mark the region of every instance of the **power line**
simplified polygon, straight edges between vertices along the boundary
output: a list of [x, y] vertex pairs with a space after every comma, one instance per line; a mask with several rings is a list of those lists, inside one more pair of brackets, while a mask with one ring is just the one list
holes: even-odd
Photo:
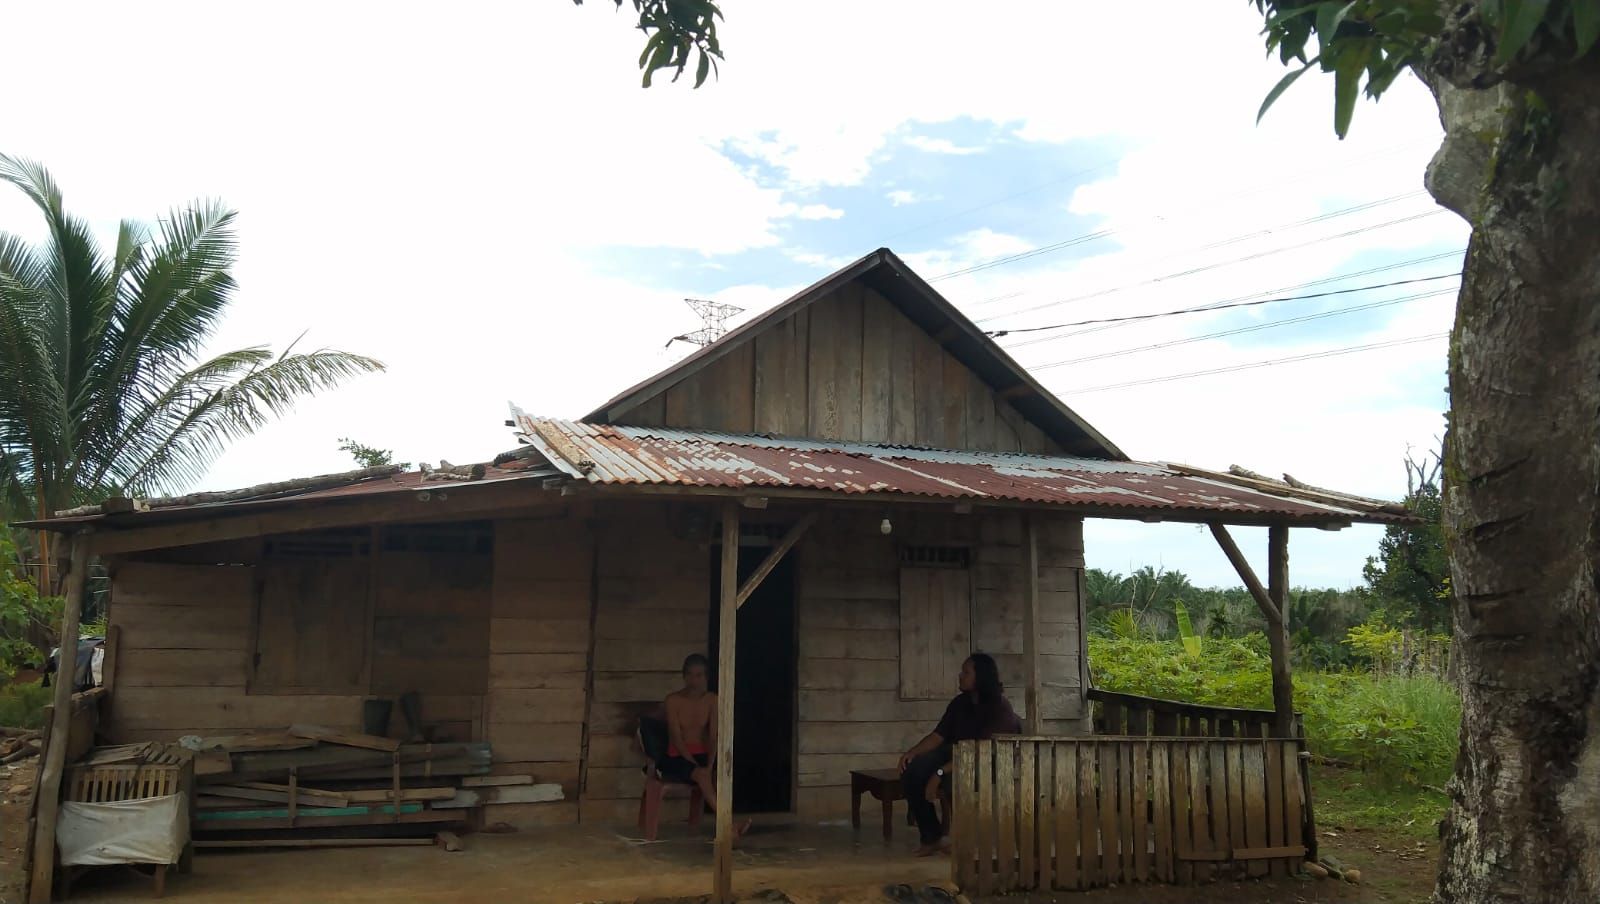
[[[1209, 250], [1272, 234], [1278, 231], [1285, 231], [1421, 196], [1427, 192], [1418, 190], [1316, 215], [1308, 218], [1237, 235], [1230, 238], [1192, 248], [1190, 252]], [[1116, 235], [1125, 230], [1117, 228], [1107, 228], [1055, 243], [996, 258], [933, 277], [927, 281], [933, 283], [1029, 259]]]
[[1459, 290], [1455, 287], [1420, 293], [1345, 308], [1305, 315], [1156, 343], [1039, 365], [1029, 366], [1031, 372], [1119, 357], [1178, 346], [1206, 340], [1220, 338], [1317, 320], [1391, 306], [1412, 301], [1448, 295]]
[[[1201, 306], [1200, 310], [1220, 309], [1241, 301], [1247, 301], [1283, 292], [1288, 292], [1404, 268], [1450, 258], [1458, 258], [1466, 249], [1457, 249], [1452, 251], [1388, 264], [1348, 273], [1344, 273], [1305, 282], [1238, 296]], [[1118, 321], [1061, 335], [1039, 337], [1006, 345], [1008, 350], [1100, 332], [1129, 325], [1132, 321]]]
[[1449, 332], [1443, 331], [1409, 338], [1329, 350], [1204, 370], [1071, 390], [1062, 394], [1069, 396], [1187, 379], [1266, 367], [1280, 364], [1333, 357], [1367, 351], [1401, 346], [1439, 339], [1447, 336]]
[[1460, 272], [1452, 273], [1328, 291], [1324, 292], [1218, 304], [1217, 303], [1168, 311], [1119, 317], [1092, 319], [1051, 325], [991, 331], [986, 334], [993, 338], [998, 338], [1013, 334], [1046, 331], [1094, 324], [1132, 322], [1187, 314], [1263, 305], [1282, 302], [1314, 299], [1458, 277]]
[[1171, 273], [1139, 282], [1072, 297], [981, 319], [978, 323], [1029, 313], [1061, 305], [1108, 296], [1129, 290], [1157, 284], [1218, 269], [1357, 235], [1438, 215], [1445, 212], [1445, 208], [1435, 208], [1430, 210], [1350, 230], [1330, 236], [1320, 237], [1296, 244], [1267, 250], [1244, 256]]

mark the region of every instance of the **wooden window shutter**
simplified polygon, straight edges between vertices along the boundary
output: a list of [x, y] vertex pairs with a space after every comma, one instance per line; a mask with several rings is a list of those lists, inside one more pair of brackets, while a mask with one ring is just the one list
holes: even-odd
[[962, 663], [971, 652], [971, 592], [970, 571], [959, 567], [925, 567], [903, 566], [900, 571], [900, 696], [904, 699], [947, 699], [957, 694], [957, 679]]

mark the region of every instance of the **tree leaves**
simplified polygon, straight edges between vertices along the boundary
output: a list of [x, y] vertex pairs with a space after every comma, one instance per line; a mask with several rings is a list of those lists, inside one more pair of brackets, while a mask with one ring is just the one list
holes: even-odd
[[1600, 0], [1572, 0], [1572, 15], [1576, 52], [1573, 59], [1580, 59], [1589, 53], [1595, 46], [1600, 36]]
[[[1497, 64], [1503, 65], [1511, 61], [1529, 42], [1549, 12], [1550, 0], [1501, 0], [1501, 17], [1499, 40], [1495, 58]], [[1583, 0], [1577, 0], [1581, 6]]]
[[299, 399], [383, 366], [370, 359], [333, 351], [277, 356], [262, 348], [242, 349], [194, 364], [234, 296], [235, 212], [216, 203], [199, 203], [171, 212], [155, 230], [122, 223], [113, 255], [103, 254], [92, 232], [62, 208], [60, 192], [42, 166], [0, 155], [0, 182], [12, 182], [38, 204], [49, 228], [37, 247], [0, 234], [0, 494], [13, 515], [49, 513], [116, 492], [173, 490], [197, 478], [230, 440], [254, 431]]
[[1258, 125], [1262, 119], [1275, 101], [1297, 80], [1316, 63], [1320, 60], [1320, 57], [1307, 63], [1300, 68], [1283, 77], [1268, 94], [1262, 103], [1258, 111], [1257, 121]]
[[1359, 96], [1361, 79], [1368, 66], [1368, 59], [1363, 55], [1352, 53], [1343, 53], [1335, 68], [1335, 94], [1334, 127], [1337, 136], [1342, 139], [1347, 136], [1353, 115], [1356, 101]]
[[[683, 75], [692, 57], [698, 56], [694, 84], [697, 89], [717, 70], [717, 61], [723, 57], [716, 33], [716, 23], [723, 15], [713, 0], [631, 0], [638, 16], [636, 28], [649, 35], [637, 65], [643, 70], [642, 86], [649, 89], [656, 71], [671, 69], [674, 83]], [[625, 0], [614, 0], [615, 6], [620, 9]], [[575, 5], [582, 5], [583, 0], [574, 0]]]

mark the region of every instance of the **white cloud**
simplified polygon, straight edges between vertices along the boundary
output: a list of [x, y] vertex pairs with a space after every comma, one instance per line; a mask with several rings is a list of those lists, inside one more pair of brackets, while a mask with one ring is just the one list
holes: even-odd
[[899, 189], [888, 192], [885, 196], [891, 203], [895, 207], [903, 206], [930, 201], [939, 200], [938, 196], [924, 196], [910, 190]]
[[[1421, 197], [1314, 224], [1289, 225], [1342, 207], [1415, 190], [1439, 135], [1430, 99], [1414, 80], [1402, 80], [1379, 105], [1362, 104], [1349, 142], [1332, 139], [1330, 81], [1314, 74], [1296, 85], [1257, 128], [1254, 111], [1283, 69], [1264, 57], [1251, 5], [1151, 0], [1144, 30], [1118, 4], [1010, 3], [974, 19], [960, 3], [816, 0], [733, 5], [721, 37], [729, 55], [719, 80], [701, 88], [638, 89], [639, 35], [610, 6], [499, 2], [438, 9], [418, 3], [227, 5], [151, 1], [80, 16], [51, 3], [17, 7], [0, 33], [0, 83], [31, 85], [29, 113], [10, 122], [1, 150], [45, 159], [64, 187], [70, 207], [97, 223], [155, 215], [192, 197], [219, 196], [241, 209], [240, 299], [215, 347], [286, 341], [309, 326], [307, 341], [380, 356], [391, 370], [304, 405], [292, 419], [232, 448], [204, 484], [218, 488], [340, 468], [339, 435], [395, 449], [404, 458], [480, 459], [509, 445], [504, 399], [542, 413], [575, 415], [685, 353], [665, 340], [695, 326], [681, 298], [707, 295], [759, 310], [781, 301], [793, 286], [726, 286], [719, 257], [764, 247], [821, 270], [856, 257], [784, 245], [789, 219], [837, 219], [844, 211], [818, 201], [818, 188], [854, 186], [897, 207], [933, 200], [940, 184], [901, 189], [875, 180], [899, 141], [934, 152], [967, 149], [914, 132], [925, 125], [978, 123], [1025, 141], [1116, 155], [1112, 172], [1077, 191], [1059, 220], [984, 225], [989, 212], [947, 221], [956, 239], [900, 238], [911, 264], [928, 277], [1102, 228], [1115, 236], [936, 285], [959, 303], [998, 299], [973, 313], [1013, 326], [1181, 307], [1320, 279], [1373, 256], [1465, 239], [1465, 229], [1448, 214], [1380, 228], [1383, 221], [1429, 208]], [[1398, 457], [1439, 431], [1438, 413], [1400, 388], [1443, 385], [1441, 348], [1418, 346], [1066, 399], [1132, 454], [1293, 471], [1305, 480], [1382, 495], [1401, 491]], [[1253, 347], [1221, 340], [1039, 372], [1049, 386], [1069, 389], [1267, 358], [1328, 346], [1261, 335]], [[81, 116], [82, 98], [124, 82], [131, 71], [150, 84], [182, 84], [199, 140], [180, 140], [141, 103], [108, 104], [92, 121]], [[1198, 333], [1208, 319], [1174, 319], [1012, 349], [1031, 365]], [[1360, 574], [1350, 531], [1315, 538], [1315, 566], [1296, 548], [1296, 573]], [[1371, 341], [1443, 329], [1450, 305], [1440, 300], [1401, 306]], [[36, 233], [36, 217], [13, 191], [0, 191], [0, 229]], [[1144, 533], [1143, 561], [1195, 552], [1179, 534]], [[226, 78], [195, 78], [195, 48], [228, 46]], [[922, 47], [970, 47], [969, 65], [930, 66]], [[795, 48], [821, 48], [852, 65], [795, 65]], [[35, 38], [70, 33], [76, 65], [58, 78], [59, 44]], [[699, 265], [662, 266], [660, 249], [700, 253]], [[873, 226], [870, 209], [851, 206], [852, 228]], [[1301, 242], [1305, 247], [1229, 263]], [[1098, 86], [1062, 95], [1059, 84]]]
[[837, 220], [844, 216], [844, 211], [825, 204], [818, 204], [798, 205], [790, 204], [783, 207], [784, 215], [791, 215], [803, 220], [817, 221], [822, 220]]
[[979, 146], [960, 146], [947, 139], [918, 135], [913, 135], [905, 139], [905, 143], [919, 150], [930, 153], [959, 156], [964, 156], [982, 153], [986, 148]]

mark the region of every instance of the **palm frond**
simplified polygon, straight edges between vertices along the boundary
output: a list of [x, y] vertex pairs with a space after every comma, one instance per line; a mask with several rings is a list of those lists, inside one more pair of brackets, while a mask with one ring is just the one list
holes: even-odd
[[128, 462], [144, 462], [207, 401], [250, 373], [271, 363], [275, 357], [269, 349], [258, 346], [224, 353], [207, 360], [152, 392], [147, 392], [144, 386], [136, 387], [124, 401], [124, 415], [105, 444], [92, 447], [80, 460], [79, 476], [84, 485], [126, 484]]
[[146, 493], [199, 477], [227, 442], [251, 435], [274, 418], [286, 414], [300, 398], [337, 386], [356, 376], [385, 369], [382, 363], [374, 359], [335, 350], [320, 351], [281, 357], [210, 396], [194, 408], [150, 452], [128, 469], [123, 479], [130, 490]]

